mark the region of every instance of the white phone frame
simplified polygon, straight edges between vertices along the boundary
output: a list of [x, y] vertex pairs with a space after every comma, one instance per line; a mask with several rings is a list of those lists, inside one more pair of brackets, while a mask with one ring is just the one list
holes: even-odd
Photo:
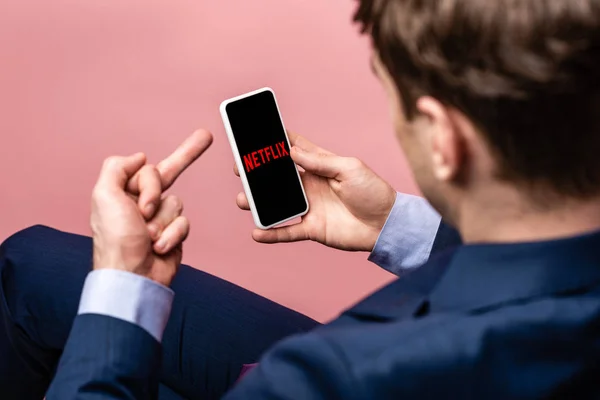
[[296, 173], [302, 190], [306, 205], [306, 210], [298, 214], [277, 222], [268, 226], [264, 226], [260, 220], [242, 161], [226, 110], [228, 104], [253, 96], [266, 91], [270, 91], [274, 98], [279, 118], [284, 130], [285, 139], [290, 149], [291, 147], [289, 140], [274, 91], [268, 87], [263, 88], [252, 91], [223, 101], [220, 106], [220, 112], [237, 167], [240, 175], [245, 193], [247, 197], [252, 215], [256, 226], [261, 229], [266, 230], [307, 214], [310, 208], [306, 194], [298, 168], [295, 166]]

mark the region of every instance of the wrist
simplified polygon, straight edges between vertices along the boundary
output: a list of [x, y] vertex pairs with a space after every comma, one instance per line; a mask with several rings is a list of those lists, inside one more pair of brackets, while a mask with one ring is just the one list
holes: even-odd
[[94, 234], [93, 243], [93, 253], [94, 269], [113, 269], [126, 271], [144, 275], [141, 271], [143, 272], [149, 270], [148, 265], [151, 264], [151, 247], [152, 243], [149, 238], [139, 238], [135, 236], [121, 237], [117, 237], [109, 239], [104, 238], [99, 235]]
[[378, 219], [374, 222], [373, 227], [368, 245], [368, 250], [366, 251], [372, 252], [374, 249], [393, 210], [397, 200], [398, 194], [390, 185], [389, 189], [389, 193], [382, 205], [382, 210], [383, 210], [380, 214]]
[[151, 260], [148, 260], [147, 257], [141, 257], [137, 255], [117, 253], [116, 252], [112, 254], [106, 252], [94, 251], [94, 257], [93, 270], [115, 270], [127, 272], [148, 278], [151, 271]]
[[368, 252], [372, 252], [376, 245], [378, 239], [380, 235], [383, 228], [383, 226], [382, 225], [381, 229], [371, 229], [369, 233], [365, 242], [365, 244], [361, 251]]

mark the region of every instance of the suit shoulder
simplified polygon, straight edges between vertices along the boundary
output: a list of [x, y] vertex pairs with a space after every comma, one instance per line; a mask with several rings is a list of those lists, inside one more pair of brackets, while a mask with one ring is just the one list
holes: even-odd
[[[368, 388], [367, 398], [398, 398], [409, 396], [428, 398], [446, 398], [449, 391], [457, 398], [502, 398], [527, 397], [526, 391], [532, 390], [540, 397], [565, 385], [576, 374], [586, 374], [590, 367], [584, 360], [600, 358], [600, 346], [593, 327], [600, 316], [600, 297], [589, 296], [585, 299], [580, 297], [564, 298], [541, 298], [522, 303], [515, 303], [477, 313], [439, 313], [420, 318], [397, 321], [365, 321], [347, 322], [331, 329], [321, 328], [317, 331], [347, 364], [347, 368], [357, 387]], [[554, 361], [548, 364], [549, 356]]]

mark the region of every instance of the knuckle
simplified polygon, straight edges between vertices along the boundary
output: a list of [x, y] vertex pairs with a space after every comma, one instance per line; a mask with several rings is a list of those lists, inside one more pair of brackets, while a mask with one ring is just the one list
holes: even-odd
[[146, 173], [150, 173], [155, 174], [153, 173], [158, 173], [158, 171], [155, 165], [149, 164], [147, 164], [142, 167], [142, 170], [146, 172]]
[[181, 222], [182, 226], [186, 231], [189, 230], [190, 224], [190, 222], [188, 218], [184, 216], [181, 216]]
[[165, 201], [167, 205], [178, 213], [181, 213], [183, 210], [183, 201], [177, 196], [173, 195], [169, 195], [165, 200]]
[[363, 161], [360, 160], [360, 159], [353, 157], [348, 157], [346, 161], [348, 168], [353, 169], [362, 169], [364, 165]]
[[96, 185], [93, 190], [92, 193], [92, 200], [96, 203], [102, 203], [107, 202], [111, 200], [111, 195], [112, 193], [108, 190], [100, 186]]
[[92, 196], [91, 197], [93, 202], [98, 202], [100, 196], [99, 192], [102, 190], [96, 185], [93, 190], [92, 192]]
[[120, 167], [120, 157], [116, 156], [110, 156], [104, 160], [103, 167], [105, 169], [109, 170], [113, 170]]
[[187, 237], [189, 233], [190, 229], [190, 224], [189, 220], [185, 217], [181, 217], [180, 222], [180, 226], [181, 241], [184, 241]]
[[153, 195], [157, 195], [156, 191], [160, 189], [160, 177], [154, 166], [150, 166], [146, 165], [140, 170], [139, 175], [140, 187], [149, 190]]
[[146, 179], [151, 179], [158, 175], [158, 171], [157, 171], [155, 166], [151, 165], [144, 165], [141, 169], [139, 173], [141, 178]]

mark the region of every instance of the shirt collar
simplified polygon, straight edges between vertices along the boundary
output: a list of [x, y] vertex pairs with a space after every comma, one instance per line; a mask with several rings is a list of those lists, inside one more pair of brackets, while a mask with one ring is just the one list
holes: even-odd
[[429, 295], [431, 312], [446, 311], [475, 310], [539, 296], [564, 293], [580, 290], [600, 284], [600, 231], [585, 235], [550, 241], [528, 243], [467, 245], [457, 249], [449, 263], [445, 273]]

